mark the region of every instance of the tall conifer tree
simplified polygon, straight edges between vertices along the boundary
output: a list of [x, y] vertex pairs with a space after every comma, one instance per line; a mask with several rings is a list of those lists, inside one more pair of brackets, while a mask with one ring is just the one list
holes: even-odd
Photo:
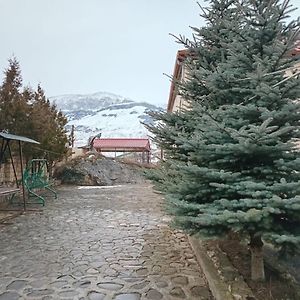
[[[182, 39], [192, 57], [187, 60], [189, 75], [186, 83], [180, 84], [179, 89], [189, 103], [189, 109], [171, 117], [167, 114], [157, 115], [157, 119], [161, 121], [159, 127], [153, 127], [152, 131], [157, 134], [156, 140], [166, 151], [167, 157], [163, 176], [157, 175], [161, 189], [165, 190], [177, 225], [205, 236], [221, 236], [230, 231], [235, 231], [249, 238], [252, 257], [252, 280], [264, 280], [263, 256], [262, 252], [263, 240], [268, 241], [284, 250], [299, 250], [300, 240], [300, 157], [298, 143], [300, 132], [300, 106], [298, 100], [300, 96], [300, 81], [296, 71], [291, 77], [286, 77], [286, 72], [293, 69], [299, 58], [289, 56], [299, 33], [299, 22], [285, 23], [290, 7], [288, 1], [269, 0], [221, 1], [211, 1], [211, 5], [204, 15], [208, 22], [206, 27], [194, 30], [199, 37], [199, 43], [189, 45]], [[211, 15], [219, 16], [215, 9], [225, 4], [229, 4], [230, 10], [214, 22], [209, 19]], [[167, 141], [171, 141], [174, 136], [174, 147], [165, 147]], [[218, 23], [225, 25], [219, 32], [215, 30]], [[218, 50], [212, 46], [219, 40]], [[204, 43], [208, 36], [211, 43]], [[186, 123], [182, 124], [182, 118]]]
[[4, 75], [4, 79], [1, 87], [0, 88], [0, 129], [5, 130], [12, 132], [17, 132], [22, 135], [26, 133], [25, 125], [28, 118], [28, 105], [26, 97], [22, 97], [22, 79], [20, 67], [18, 62], [15, 57], [9, 60], [9, 67], [5, 70]]
[[31, 107], [31, 115], [33, 120], [32, 131], [33, 136], [41, 143], [40, 148], [44, 150], [38, 152], [34, 155], [44, 155], [45, 151], [47, 154], [47, 158], [51, 161], [55, 160], [66, 154], [66, 148], [67, 138], [66, 133], [65, 126], [67, 122], [67, 118], [59, 111], [57, 109], [55, 105], [51, 105], [50, 101], [46, 98], [45, 93], [41, 86], [39, 84], [37, 90], [33, 92], [33, 95]]
[[2, 85], [0, 87], [0, 130], [7, 130], [11, 133], [30, 137], [40, 142], [40, 150], [30, 144], [23, 145], [24, 154], [27, 159], [35, 157], [42, 157], [46, 156], [51, 161], [61, 158], [65, 155], [67, 150], [65, 146], [67, 142], [65, 126], [67, 122], [66, 117], [57, 109], [55, 105], [51, 105], [40, 85], [35, 92], [31, 87], [23, 88], [22, 83], [21, 69], [17, 60], [14, 58], [9, 60], [9, 66], [5, 71]]

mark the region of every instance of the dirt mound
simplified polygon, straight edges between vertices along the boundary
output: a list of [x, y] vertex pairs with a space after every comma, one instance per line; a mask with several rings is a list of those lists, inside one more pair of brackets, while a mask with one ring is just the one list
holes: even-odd
[[71, 160], [55, 169], [54, 176], [56, 179], [60, 180], [62, 184], [91, 185], [99, 185], [103, 186], [110, 185], [115, 185], [129, 183], [140, 183], [145, 181], [143, 174], [143, 167], [136, 164], [131, 164], [98, 155], [93, 154]]

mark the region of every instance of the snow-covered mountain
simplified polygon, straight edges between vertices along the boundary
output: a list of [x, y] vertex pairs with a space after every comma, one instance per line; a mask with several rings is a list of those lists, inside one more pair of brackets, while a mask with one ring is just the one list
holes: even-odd
[[68, 117], [67, 129], [70, 133], [72, 125], [74, 125], [75, 145], [78, 146], [86, 145], [89, 138], [101, 133], [101, 137], [146, 137], [150, 134], [145, 127], [140, 122], [151, 123], [152, 119], [147, 115], [147, 111], [154, 110], [162, 110], [162, 108], [143, 102], [135, 102], [127, 98], [110, 93], [102, 92], [84, 95], [76, 94], [65, 95], [50, 97], [50, 101], [56, 105]]

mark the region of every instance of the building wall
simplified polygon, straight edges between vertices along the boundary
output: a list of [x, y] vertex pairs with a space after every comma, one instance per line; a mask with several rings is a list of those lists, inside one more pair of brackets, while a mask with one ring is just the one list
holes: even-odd
[[182, 100], [183, 100], [181, 96], [177, 95], [176, 95], [173, 106], [171, 111], [174, 112], [180, 111], [181, 110], [181, 106]]
[[[178, 95], [177, 91], [177, 87], [174, 85], [172, 85], [174, 89], [172, 92], [173, 92], [173, 106], [170, 107], [170, 112], [177, 112], [184, 108], [185, 108], [188, 106], [187, 102], [182, 96]], [[187, 73], [186, 68], [183, 62], [184, 61], [178, 61], [177, 59], [175, 69], [178, 68], [178, 75], [177, 73], [178, 78], [175, 78], [181, 82], [185, 81], [187, 78]]]
[[298, 64], [295, 64], [294, 68], [291, 69], [286, 72], [287, 77], [288, 76], [292, 76], [292, 75], [296, 73], [294, 72], [299, 72], [300, 70], [300, 62], [296, 63]]

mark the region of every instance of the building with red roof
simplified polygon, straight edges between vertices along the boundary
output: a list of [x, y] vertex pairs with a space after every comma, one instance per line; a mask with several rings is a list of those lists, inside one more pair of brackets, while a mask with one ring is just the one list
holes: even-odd
[[133, 152], [141, 154], [141, 158], [142, 162], [150, 163], [150, 154], [151, 150], [149, 138], [95, 138], [92, 144], [92, 148], [98, 152], [103, 153], [109, 153], [114, 152], [115, 154], [120, 152], [127, 153]]

